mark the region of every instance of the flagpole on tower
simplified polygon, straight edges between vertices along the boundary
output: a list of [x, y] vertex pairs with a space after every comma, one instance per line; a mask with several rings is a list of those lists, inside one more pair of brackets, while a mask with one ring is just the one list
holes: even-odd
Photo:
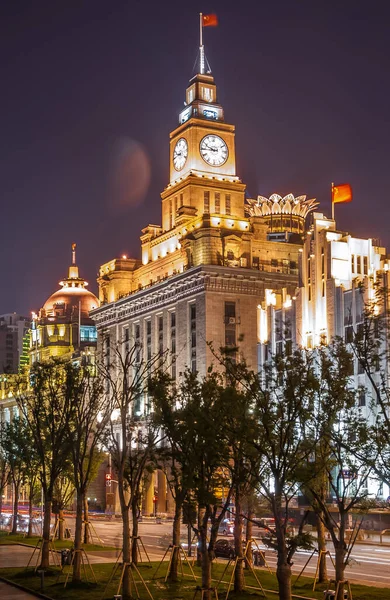
[[200, 49], [199, 47], [200, 55], [200, 74], [204, 74], [204, 55], [203, 34], [203, 15], [204, 14], [200, 13]]
[[334, 220], [334, 182], [332, 182], [331, 187], [331, 196], [332, 214], [332, 220]]

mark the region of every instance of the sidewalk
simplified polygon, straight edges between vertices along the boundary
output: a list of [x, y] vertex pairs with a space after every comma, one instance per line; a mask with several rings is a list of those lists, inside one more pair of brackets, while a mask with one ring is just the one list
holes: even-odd
[[11, 585], [4, 582], [0, 581], [0, 596], [1, 600], [36, 600], [37, 596], [31, 594], [21, 590]]

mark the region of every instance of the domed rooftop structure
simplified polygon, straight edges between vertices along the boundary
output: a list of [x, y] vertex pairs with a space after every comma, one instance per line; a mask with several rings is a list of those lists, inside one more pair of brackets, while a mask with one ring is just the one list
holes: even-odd
[[86, 289], [88, 282], [79, 276], [79, 271], [76, 262], [76, 244], [72, 244], [72, 262], [69, 268], [68, 277], [60, 282], [61, 288], [51, 295], [45, 303], [41, 311], [41, 316], [54, 317], [62, 317], [71, 316], [74, 312], [86, 318], [91, 310], [99, 306], [99, 301], [93, 293]]

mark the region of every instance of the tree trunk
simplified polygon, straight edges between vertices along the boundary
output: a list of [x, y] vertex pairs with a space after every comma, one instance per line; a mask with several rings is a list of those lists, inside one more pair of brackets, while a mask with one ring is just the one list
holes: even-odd
[[252, 508], [248, 508], [247, 518], [246, 523], [246, 528], [245, 535], [247, 546], [247, 554], [245, 558], [245, 563], [247, 566], [252, 565], [252, 544], [250, 540], [253, 538], [253, 526], [252, 519], [254, 515]]
[[202, 580], [202, 589], [206, 591], [203, 596], [204, 600], [211, 600], [211, 594], [210, 590], [211, 586], [211, 562], [209, 553], [207, 547], [207, 527], [202, 527], [200, 533], [200, 538], [202, 551], [201, 556]]
[[39, 567], [41, 569], [48, 569], [49, 565], [50, 549], [49, 550], [50, 542], [50, 535], [51, 515], [52, 501], [46, 497], [44, 504], [44, 518], [43, 525], [42, 546], [41, 563]]
[[[131, 589], [131, 581], [129, 572], [131, 560], [131, 547], [130, 528], [129, 507], [124, 505], [124, 497], [123, 499], [123, 505], [121, 499], [121, 506], [123, 529], [123, 568], [124, 570], [122, 584], [122, 596], [123, 600], [132, 600]], [[122, 493], [120, 490], [120, 496], [124, 494], [122, 489]]]
[[[206, 511], [205, 507], [198, 506], [198, 533], [197, 556], [197, 566], [202, 566], [202, 553], [207, 551], [207, 531], [206, 533], [204, 546], [203, 543], [201, 533], [202, 525], [205, 515]], [[207, 520], [206, 522], [206, 528], [207, 526]]]
[[177, 582], [178, 580], [179, 552], [180, 554], [180, 530], [182, 510], [180, 503], [176, 497], [175, 507], [175, 511], [173, 523], [172, 538], [172, 558], [170, 567], [169, 578], [171, 582]]
[[34, 487], [33, 485], [30, 481], [29, 488], [29, 507], [28, 509], [29, 519], [27, 537], [31, 537], [33, 534], [33, 507]]
[[81, 581], [81, 556], [82, 534], [83, 508], [82, 496], [81, 492], [77, 492], [76, 503], [76, 519], [75, 524], [74, 547], [75, 553], [73, 565], [73, 572], [72, 581], [77, 582]]
[[291, 566], [288, 564], [286, 559], [284, 559], [278, 555], [278, 561], [276, 573], [277, 578], [279, 587], [279, 600], [292, 600], [291, 589]]
[[14, 493], [13, 514], [13, 518], [12, 529], [11, 533], [16, 535], [18, 528], [18, 508], [19, 488], [19, 484], [14, 483]]
[[63, 508], [59, 508], [58, 515], [58, 539], [61, 541], [65, 540], [64, 539], [64, 510]]
[[328, 581], [328, 577], [326, 560], [326, 556], [325, 552], [327, 548], [326, 544], [325, 531], [325, 527], [323, 522], [318, 513], [317, 516], [317, 524], [316, 522], [317, 532], [318, 545], [319, 559], [318, 582], [321, 583]]
[[[345, 553], [346, 555], [345, 545], [343, 541], [339, 541], [335, 546], [335, 570], [336, 584], [344, 581], [345, 565]], [[337, 596], [335, 600], [344, 600], [344, 584], [340, 583], [338, 592]]]
[[235, 502], [236, 510], [235, 515], [234, 538], [234, 543], [236, 556], [240, 558], [237, 563], [235, 571], [234, 580], [234, 592], [241, 592], [244, 588], [245, 583], [244, 578], [244, 573], [243, 568], [244, 564], [244, 560], [240, 560], [243, 556], [242, 531], [241, 501], [240, 493], [238, 489], [236, 489], [235, 498]]
[[138, 547], [138, 521], [139, 505], [138, 496], [134, 495], [131, 502], [132, 526], [131, 560], [136, 566], [138, 563], [138, 554], [139, 556]]
[[83, 494], [84, 516], [84, 544], [88, 544], [91, 543], [90, 529], [89, 522], [89, 513], [88, 500], [86, 496], [86, 493]]

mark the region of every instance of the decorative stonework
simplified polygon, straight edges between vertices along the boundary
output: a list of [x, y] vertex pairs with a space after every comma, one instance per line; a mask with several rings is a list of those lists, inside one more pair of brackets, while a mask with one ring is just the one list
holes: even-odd
[[246, 206], [246, 211], [249, 216], [265, 216], [282, 214], [287, 215], [295, 215], [305, 219], [307, 215], [317, 207], [320, 203], [314, 198], [308, 200], [306, 195], [302, 195], [295, 198], [293, 194], [289, 194], [283, 197], [277, 194], [272, 194], [269, 199], [260, 195], [255, 199], [247, 199], [248, 206]]

